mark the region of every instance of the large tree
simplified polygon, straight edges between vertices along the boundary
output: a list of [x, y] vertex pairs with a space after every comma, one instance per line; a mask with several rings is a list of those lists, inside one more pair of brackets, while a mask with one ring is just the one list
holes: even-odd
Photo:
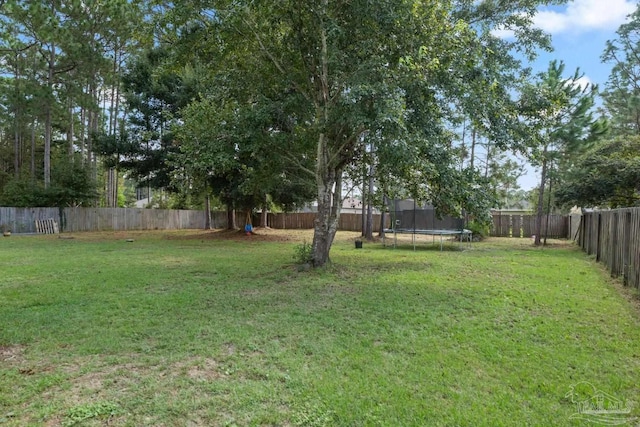
[[580, 153], [585, 151], [604, 130], [604, 124], [593, 116], [593, 109], [597, 88], [590, 84], [582, 87], [578, 84], [581, 76], [579, 69], [570, 77], [563, 77], [565, 65], [561, 62], [551, 61], [546, 73], [540, 73], [536, 82], [532, 82], [523, 92], [522, 105], [527, 122], [535, 132], [533, 134], [531, 156], [532, 161], [541, 167], [541, 176], [538, 197], [535, 236], [535, 244], [540, 245], [541, 241], [542, 219], [544, 211], [544, 193], [549, 175], [549, 168], [555, 165], [567, 169], [578, 157]]
[[[162, 30], [159, 36], [181, 51], [176, 57], [183, 61], [197, 59], [211, 70], [212, 92], [205, 94], [221, 110], [236, 104], [239, 112], [258, 102], [279, 102], [299, 106], [289, 119], [293, 124], [288, 147], [275, 145], [272, 149], [295, 165], [302, 159], [312, 159], [318, 209], [312, 246], [314, 266], [323, 266], [329, 259], [329, 252], [337, 227], [341, 204], [342, 179], [345, 168], [359, 159], [363, 142], [375, 137], [378, 156], [387, 167], [377, 167], [377, 173], [388, 173], [403, 181], [415, 196], [428, 197], [445, 209], [453, 209], [466, 196], [473, 195], [473, 181], [468, 174], [447, 172], [455, 164], [449, 154], [451, 143], [450, 128], [459, 112], [473, 118], [475, 126], [502, 147], [522, 139], [510, 90], [523, 71], [511, 53], [514, 48], [531, 55], [537, 46], [548, 46], [548, 38], [532, 27], [532, 17], [538, 4], [561, 2], [528, 0], [505, 2], [463, 0], [438, 2], [398, 0], [380, 2], [319, 0], [313, 1], [284, 0], [278, 1], [232, 1], [178, 2], [175, 9], [163, 12], [158, 18]], [[517, 37], [511, 42], [494, 37], [494, 29], [511, 29]], [[219, 131], [229, 124], [226, 120], [210, 124]], [[293, 144], [309, 147], [305, 152]]]
[[165, 46], [157, 46], [146, 50], [130, 60], [122, 77], [122, 90], [126, 112], [123, 129], [119, 132], [104, 130], [98, 142], [97, 150], [104, 156], [105, 162], [109, 167], [125, 170], [140, 188], [146, 188], [150, 199], [152, 189], [171, 189], [171, 179], [176, 167], [170, 159], [177, 151], [173, 129], [173, 124], [180, 119], [179, 111], [197, 96], [198, 80], [186, 77], [184, 70], [164, 67], [171, 54]]
[[564, 183], [558, 188], [557, 197], [560, 204], [588, 207], [610, 207], [637, 206], [640, 192], [640, 160], [638, 136], [640, 135], [640, 5], [626, 23], [620, 26], [616, 33], [616, 38], [608, 41], [602, 57], [603, 61], [613, 65], [603, 95], [603, 110], [610, 124], [610, 139], [598, 142], [595, 147], [575, 158], [575, 162], [564, 168]]
[[631, 16], [628, 22], [620, 26], [616, 33], [617, 38], [607, 41], [606, 47], [602, 57], [603, 62], [612, 64], [612, 69], [603, 95], [604, 101], [604, 109], [611, 121], [612, 132], [616, 135], [640, 135], [640, 4], [637, 9]]
[[179, 127], [180, 146], [181, 152], [176, 163], [184, 167], [186, 179], [198, 178], [229, 208], [251, 211], [255, 208], [266, 208], [269, 201], [286, 210], [298, 208], [312, 200], [314, 195], [312, 177], [309, 172], [313, 167], [312, 161], [300, 154], [303, 143], [291, 144], [296, 115], [295, 106], [264, 99], [257, 99], [250, 106], [229, 102], [223, 107], [209, 100], [196, 101], [183, 110], [183, 125]]

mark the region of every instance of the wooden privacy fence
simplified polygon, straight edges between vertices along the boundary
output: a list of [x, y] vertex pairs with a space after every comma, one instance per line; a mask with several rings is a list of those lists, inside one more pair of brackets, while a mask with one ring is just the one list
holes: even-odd
[[[58, 225], [61, 232], [108, 231], [170, 229], [203, 229], [205, 225], [205, 212], [194, 210], [178, 210], [118, 208], [24, 208], [0, 207], [0, 227], [4, 226], [15, 233], [32, 233], [41, 232], [36, 227], [36, 221], [47, 221], [52, 220]], [[269, 213], [267, 223], [269, 227], [280, 229], [312, 229], [316, 213]], [[347, 231], [361, 231], [362, 223], [361, 214], [341, 214], [339, 222], [339, 229]], [[211, 228], [227, 228], [227, 212], [212, 212]], [[375, 232], [379, 231], [380, 225], [380, 215], [373, 215], [373, 227]], [[244, 214], [239, 213], [238, 226], [244, 227]], [[387, 215], [387, 228], [389, 220]]]
[[[146, 230], [163, 229], [167, 230], [182, 229], [202, 229], [205, 225], [205, 212], [201, 210], [184, 210], [109, 208], [62, 208], [61, 226], [62, 230], [67, 232], [120, 230]], [[226, 226], [226, 214], [212, 213], [212, 226]]]
[[[60, 231], [69, 232], [143, 230], [162, 229], [200, 229], [205, 227], [205, 211], [187, 210], [137, 209], [121, 208], [14, 208], [0, 207], [0, 225], [9, 228], [16, 233], [32, 233], [41, 232], [36, 227], [36, 221], [53, 220], [58, 226]], [[219, 227], [226, 227], [227, 220], [226, 213], [212, 213], [212, 226]]]
[[[515, 215], [493, 214], [493, 222], [491, 231], [491, 235], [495, 237], [516, 237], [521, 238], [532, 237], [535, 233], [537, 215]], [[541, 237], [546, 235], [549, 238], [570, 238], [571, 221], [569, 216], [565, 215], [549, 215], [547, 220], [547, 214], [542, 217]]]
[[35, 221], [42, 221], [52, 219], [60, 224], [60, 208], [24, 208], [0, 207], [0, 228], [6, 228], [15, 233], [34, 233], [37, 231]]
[[[268, 226], [272, 228], [281, 229], [313, 229], [316, 213], [281, 213], [271, 214], [268, 215]], [[362, 214], [342, 213], [339, 220], [338, 229], [345, 231], [362, 231]], [[373, 214], [373, 231], [378, 232], [380, 228], [380, 214]], [[390, 222], [388, 214], [385, 219], [388, 227]]]
[[618, 210], [589, 212], [584, 214], [579, 233], [579, 243], [583, 250], [588, 254], [596, 256], [596, 261], [601, 262], [607, 266], [611, 273], [612, 278], [622, 276], [624, 284], [639, 288], [640, 284], [640, 208], [627, 208]]

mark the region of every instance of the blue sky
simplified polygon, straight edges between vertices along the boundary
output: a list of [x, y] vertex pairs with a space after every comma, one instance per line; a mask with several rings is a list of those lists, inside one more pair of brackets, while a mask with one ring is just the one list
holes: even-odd
[[[542, 52], [533, 65], [535, 71], [543, 71], [547, 68], [549, 61], [555, 59], [564, 61], [566, 65], [565, 71], [569, 78], [578, 66], [588, 82], [598, 84], [602, 89], [605, 85], [611, 68], [611, 64], [601, 64], [600, 59], [607, 40], [615, 39], [618, 27], [626, 21], [629, 14], [635, 11], [638, 3], [630, 0], [575, 0], [562, 7], [541, 8], [535, 19], [536, 25], [552, 35], [554, 51], [550, 53]], [[534, 187], [539, 183], [539, 174], [533, 168], [529, 168], [528, 174], [519, 180], [520, 185], [525, 191]], [[509, 33], [503, 33], [502, 36], [509, 37]]]

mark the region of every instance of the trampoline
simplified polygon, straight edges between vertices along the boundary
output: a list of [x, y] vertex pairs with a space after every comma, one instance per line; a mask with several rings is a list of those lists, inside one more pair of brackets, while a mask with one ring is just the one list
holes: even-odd
[[385, 236], [382, 243], [386, 246], [386, 237], [387, 233], [393, 234], [393, 247], [397, 248], [397, 236], [400, 234], [407, 234], [412, 236], [412, 240], [414, 251], [416, 248], [416, 235], [428, 235], [433, 236], [434, 244], [436, 236], [439, 236], [440, 249], [442, 252], [445, 236], [455, 236], [461, 243], [465, 242], [470, 246], [472, 239], [472, 231], [464, 228], [464, 219], [445, 216], [441, 218], [437, 218], [436, 212], [433, 206], [427, 204], [418, 206], [415, 200], [397, 200], [387, 199], [387, 203], [391, 217], [392, 228], [385, 229]]

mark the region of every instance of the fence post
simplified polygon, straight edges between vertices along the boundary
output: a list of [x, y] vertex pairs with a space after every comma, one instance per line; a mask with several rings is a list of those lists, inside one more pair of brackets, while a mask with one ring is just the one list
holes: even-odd
[[601, 226], [601, 220], [602, 214], [598, 211], [597, 218], [597, 226], [596, 230], [597, 234], [596, 245], [596, 261], [599, 262], [601, 257], [601, 249], [600, 249], [602, 233]]

